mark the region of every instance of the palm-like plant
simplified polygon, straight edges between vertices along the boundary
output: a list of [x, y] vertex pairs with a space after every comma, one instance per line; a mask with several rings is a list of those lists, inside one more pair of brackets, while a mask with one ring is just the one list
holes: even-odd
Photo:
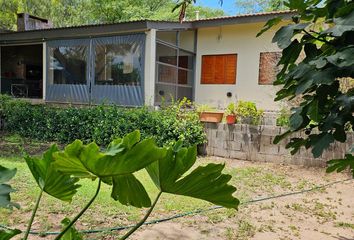
[[[140, 140], [140, 131], [135, 131], [122, 138], [114, 140], [105, 150], [101, 150], [95, 143], [83, 144], [79, 139], [66, 146], [63, 151], [59, 151], [57, 147], [53, 146], [45, 153], [41, 159], [27, 156], [26, 161], [32, 174], [41, 190], [31, 217], [24, 239], [28, 238], [32, 223], [39, 205], [42, 194], [46, 193], [60, 200], [70, 202], [80, 186], [77, 184], [80, 179], [87, 178], [97, 181], [97, 189], [92, 198], [72, 221], [65, 219], [62, 223], [65, 227], [55, 239], [73, 239], [79, 235], [72, 227], [91, 205], [99, 194], [102, 184], [109, 184], [112, 188], [111, 195], [113, 199], [125, 205], [129, 205], [140, 208], [144, 207], [149, 208], [143, 219], [120, 239], [126, 239], [133, 233], [146, 221], [163, 193], [182, 195], [202, 199], [229, 208], [237, 208], [240, 201], [232, 196], [236, 188], [228, 184], [232, 176], [221, 173], [225, 165], [219, 164], [210, 164], [206, 166], [196, 168], [188, 174], [186, 174], [196, 162], [196, 147], [184, 148], [181, 141], [169, 148], [158, 148], [153, 139]], [[159, 191], [153, 203], [144, 187], [134, 173], [145, 168]]]

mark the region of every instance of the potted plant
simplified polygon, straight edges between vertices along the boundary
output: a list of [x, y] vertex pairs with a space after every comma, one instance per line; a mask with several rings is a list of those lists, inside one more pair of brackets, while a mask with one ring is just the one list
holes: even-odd
[[241, 123], [246, 124], [259, 125], [261, 122], [263, 115], [264, 111], [259, 109], [257, 109], [256, 105], [254, 102], [246, 101], [238, 101], [236, 108], [237, 115], [239, 116]]
[[199, 117], [201, 122], [206, 122], [219, 123], [222, 121], [224, 113], [219, 111], [212, 107], [208, 105], [200, 105], [198, 106], [197, 107], [197, 112], [199, 113]]
[[226, 120], [227, 124], [235, 124], [237, 119], [236, 108], [236, 104], [232, 102], [227, 106], [225, 113], [226, 115]]

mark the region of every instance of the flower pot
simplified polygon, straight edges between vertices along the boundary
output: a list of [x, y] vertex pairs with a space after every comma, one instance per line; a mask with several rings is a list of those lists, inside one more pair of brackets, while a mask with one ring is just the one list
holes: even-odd
[[199, 116], [200, 117], [200, 121], [203, 122], [220, 123], [222, 121], [223, 115], [225, 113], [219, 112], [201, 112]]
[[235, 124], [236, 122], [236, 115], [228, 115], [227, 114], [226, 119], [227, 124]]

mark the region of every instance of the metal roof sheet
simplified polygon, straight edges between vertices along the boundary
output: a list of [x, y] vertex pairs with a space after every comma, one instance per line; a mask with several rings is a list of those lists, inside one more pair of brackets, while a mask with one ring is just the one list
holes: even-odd
[[194, 20], [186, 21], [182, 23], [175, 21], [145, 20], [139, 20], [115, 23], [103, 24], [97, 24], [62, 27], [32, 30], [0, 33], [0, 44], [8, 44], [17, 41], [36, 41], [41, 42], [47, 39], [60, 38], [78, 38], [88, 36], [92, 37], [102, 35], [110, 35], [128, 32], [144, 31], [150, 29], [166, 30], [173, 29], [194, 29], [199, 28], [235, 24], [259, 22], [263, 22], [268, 20], [275, 16], [290, 17], [295, 13], [292, 11], [277, 11], [273, 12], [270, 12], [247, 14], [232, 16], [227, 16]]

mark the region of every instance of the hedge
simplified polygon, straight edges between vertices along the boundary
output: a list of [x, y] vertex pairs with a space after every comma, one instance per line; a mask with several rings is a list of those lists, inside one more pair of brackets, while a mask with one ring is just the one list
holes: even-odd
[[150, 137], [154, 137], [159, 146], [174, 144], [173, 143], [181, 138], [187, 146], [204, 143], [206, 139], [203, 127], [199, 120], [198, 114], [195, 111], [185, 110], [186, 101], [172, 105], [163, 109], [155, 111], [146, 107], [138, 108], [124, 108], [116, 106], [101, 106], [81, 107], [66, 106], [61, 108], [45, 105], [33, 105], [27, 102], [2, 95], [0, 95], [0, 114], [5, 121], [5, 130], [10, 133], [16, 133], [24, 137], [45, 141], [55, 141], [61, 143], [68, 143], [73, 141], [79, 139], [85, 142], [94, 141], [100, 145], [106, 145], [115, 138], [124, 136], [124, 135], [137, 129], [141, 130], [142, 138]]

